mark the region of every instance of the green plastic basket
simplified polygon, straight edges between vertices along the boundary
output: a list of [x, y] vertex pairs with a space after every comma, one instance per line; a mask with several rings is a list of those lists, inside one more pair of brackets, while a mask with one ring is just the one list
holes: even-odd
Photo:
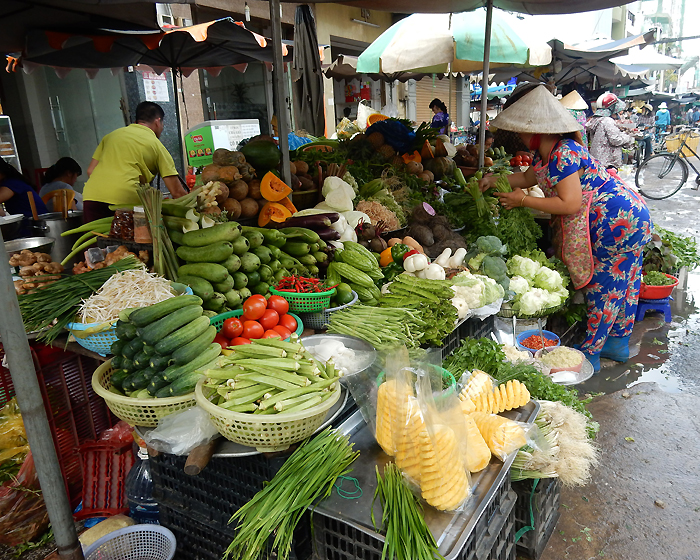
[[270, 286], [270, 291], [273, 295], [277, 295], [283, 297], [289, 302], [290, 310], [300, 312], [319, 312], [329, 307], [331, 298], [336, 292], [335, 288], [323, 292], [315, 293], [302, 293], [281, 291]]
[[[244, 311], [241, 309], [223, 313], [215, 316], [210, 319], [210, 324], [216, 327], [218, 333], [223, 326], [224, 321], [229, 318], [234, 317], [239, 317], [243, 315]], [[289, 313], [297, 322], [297, 328], [295, 332], [297, 336], [301, 336], [304, 326], [301, 318], [293, 313]]]

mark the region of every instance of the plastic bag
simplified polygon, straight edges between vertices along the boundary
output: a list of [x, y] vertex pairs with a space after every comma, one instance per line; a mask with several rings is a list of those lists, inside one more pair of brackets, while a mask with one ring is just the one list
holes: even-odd
[[398, 118], [399, 116], [397, 107], [395, 103], [391, 101], [381, 108], [380, 113], [388, 117], [393, 118]]
[[0, 482], [7, 480], [18, 473], [20, 466], [24, 461], [29, 449], [23, 422], [19, 408], [15, 398], [12, 398], [0, 411]]
[[103, 442], [112, 443], [117, 445], [127, 443], [133, 441], [134, 428], [124, 421], [119, 421], [116, 425], [102, 433], [98, 441]]
[[219, 435], [217, 429], [211, 422], [208, 413], [199, 407], [193, 407], [183, 412], [167, 416], [160, 421], [158, 427], [145, 433], [144, 440], [148, 446], [161, 452], [177, 455], [185, 455], [198, 446], [209, 442]]
[[0, 545], [13, 546], [30, 541], [47, 530], [49, 521], [48, 514], [45, 507], [34, 465], [33, 457], [30, 451], [24, 461], [15, 480], [0, 485]]
[[367, 127], [367, 120], [370, 115], [379, 113], [379, 111], [373, 109], [367, 104], [366, 100], [361, 100], [358, 104], [356, 124], [360, 130], [365, 130]]
[[344, 117], [341, 121], [336, 128], [336, 134], [337, 138], [342, 139], [349, 139], [355, 134], [361, 131], [357, 124], [346, 117]]

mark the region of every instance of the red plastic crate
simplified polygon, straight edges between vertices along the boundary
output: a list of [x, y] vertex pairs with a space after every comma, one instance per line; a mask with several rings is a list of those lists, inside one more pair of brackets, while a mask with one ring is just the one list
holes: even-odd
[[[81, 502], [83, 476], [78, 448], [80, 444], [97, 439], [101, 433], [115, 424], [117, 420], [111, 413], [102, 399], [94, 393], [91, 383], [92, 374], [101, 363], [97, 360], [37, 343], [32, 343], [31, 350], [48, 419], [70, 502], [73, 509]], [[0, 365], [0, 407], [13, 397], [15, 393], [9, 370]], [[4, 357], [4, 352], [0, 344], [0, 362]]]

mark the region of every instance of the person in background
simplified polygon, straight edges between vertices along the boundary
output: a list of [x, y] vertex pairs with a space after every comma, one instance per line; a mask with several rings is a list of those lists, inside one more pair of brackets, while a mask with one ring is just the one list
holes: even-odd
[[653, 113], [653, 107], [648, 103], [640, 108], [640, 112], [637, 118], [637, 127], [643, 136], [640, 142], [643, 143], [644, 149], [644, 159], [647, 159], [653, 155], [652, 137], [655, 124], [655, 117]]
[[448, 134], [449, 126], [449, 117], [446, 106], [440, 99], [436, 98], [430, 102], [429, 107], [434, 113], [431, 123], [431, 127], [438, 129], [438, 134]]
[[586, 128], [590, 143], [590, 154], [594, 157], [607, 169], [619, 169], [622, 164], [622, 147], [634, 145], [634, 138], [620, 130], [612, 118], [614, 114], [621, 112], [626, 106], [614, 93], [606, 92], [599, 97], [596, 103], [597, 109], [593, 116], [587, 121]]
[[573, 90], [562, 98], [560, 102], [582, 126], [582, 135], [583, 145], [587, 147], [589, 145], [587, 135], [585, 131], [586, 120], [586, 112], [589, 108], [587, 103], [580, 94], [575, 90]]
[[[73, 205], [75, 210], [83, 210], [83, 202], [82, 195], [74, 190], [74, 186], [77, 179], [82, 173], [80, 165], [73, 159], [69, 157], [61, 158], [44, 173], [44, 183], [38, 195], [42, 197], [50, 192], [63, 189], [75, 191]], [[53, 202], [46, 203], [49, 211], [53, 211]]]
[[655, 116], [655, 124], [656, 128], [657, 136], [662, 132], [665, 132], [669, 130], [671, 125], [671, 114], [668, 109], [666, 102], [662, 102], [659, 106]]
[[[583, 290], [587, 304], [587, 332], [580, 348], [596, 371], [600, 370], [600, 357], [626, 362], [629, 358], [629, 338], [634, 325], [641, 278], [643, 249], [651, 238], [652, 222], [646, 205], [640, 196], [604, 168], [581, 143], [580, 124], [544, 87], [537, 87], [496, 117], [493, 126], [519, 133], [522, 139], [535, 153], [533, 164], [526, 171], [507, 175], [513, 192], [496, 192], [500, 205], [506, 210], [518, 207], [525, 207], [551, 214], [556, 253], [567, 265], [574, 288]], [[546, 198], [529, 197], [522, 189], [539, 183]], [[492, 175], [483, 178], [478, 184], [482, 192], [494, 186], [499, 176]]]
[[139, 104], [136, 109], [136, 123], [113, 131], [104, 137], [94, 153], [87, 172], [89, 178], [83, 190], [83, 222], [87, 223], [97, 219], [111, 216], [115, 213], [109, 209], [109, 205], [138, 205], [140, 201], [137, 194], [141, 176], [149, 183], [153, 180], [156, 174], [160, 174], [166, 187], [175, 199], [187, 194], [180, 180], [172, 157], [159, 139], [164, 129], [164, 110], [155, 103], [146, 101]]
[[[13, 215], [22, 214], [31, 219], [33, 216], [29, 199], [29, 195], [33, 198], [36, 209], [38, 215], [44, 214], [48, 212], [46, 206], [37, 193], [24, 179], [20, 172], [11, 165], [0, 158], [0, 205], [4, 204], [6, 213], [2, 211], [2, 206], [0, 206], [0, 215]], [[29, 222], [25, 220], [22, 225], [18, 234], [21, 237], [29, 236], [31, 232]]]
[[696, 106], [693, 108], [693, 112], [690, 115], [690, 126], [696, 127], [700, 121], [700, 107]]

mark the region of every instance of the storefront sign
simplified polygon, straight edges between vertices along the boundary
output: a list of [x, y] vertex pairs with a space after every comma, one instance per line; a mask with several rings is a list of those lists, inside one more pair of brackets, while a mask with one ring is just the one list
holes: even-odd
[[211, 127], [206, 126], [185, 134], [185, 144], [187, 152], [188, 162], [190, 166], [198, 167], [211, 164], [213, 161], [214, 144]]
[[166, 73], [159, 75], [154, 72], [142, 72], [145, 91], [145, 100], [153, 102], [169, 102], [169, 97]]

